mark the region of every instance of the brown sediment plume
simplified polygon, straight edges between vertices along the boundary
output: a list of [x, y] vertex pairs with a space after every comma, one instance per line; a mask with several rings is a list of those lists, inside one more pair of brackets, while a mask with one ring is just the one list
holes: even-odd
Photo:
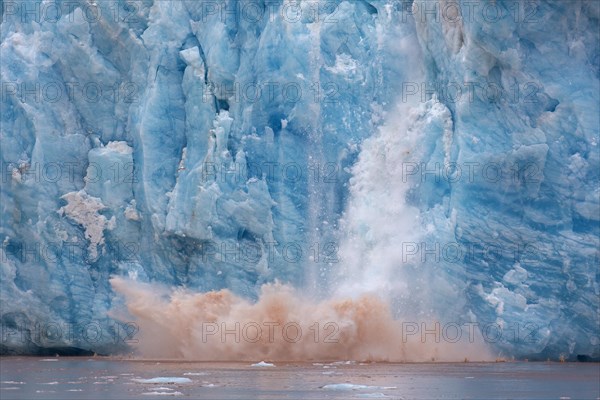
[[183, 289], [169, 290], [155, 284], [142, 283], [117, 277], [110, 279], [113, 289], [124, 297], [128, 310], [139, 327], [134, 346], [141, 357], [197, 360], [202, 361], [332, 361], [341, 360], [398, 362], [492, 360], [483, 341], [469, 335], [458, 340], [453, 330], [451, 341], [446, 337], [441, 326], [435, 334], [435, 321], [422, 322], [394, 320], [386, 302], [374, 295], [367, 294], [355, 299], [332, 299], [318, 302], [307, 299], [290, 286], [277, 283], [263, 285], [257, 302], [252, 303], [235, 295], [228, 290], [194, 293]]

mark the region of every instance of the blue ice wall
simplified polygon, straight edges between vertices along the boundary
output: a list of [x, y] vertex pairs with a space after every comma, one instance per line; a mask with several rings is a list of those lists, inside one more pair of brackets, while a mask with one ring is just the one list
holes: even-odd
[[[431, 246], [453, 244], [472, 251], [425, 260], [432, 282], [446, 282], [430, 299], [449, 321], [456, 318], [493, 322], [504, 328], [519, 326], [527, 332], [493, 343], [501, 355], [540, 358], [599, 354], [599, 84], [598, 4], [594, 2], [496, 2], [314, 1], [82, 1], [76, 2], [3, 1], [0, 54], [2, 62], [1, 137], [2, 141], [1, 250], [2, 352], [33, 353], [60, 347], [109, 353], [121, 349], [127, 331], [107, 314], [117, 300], [107, 280], [117, 274], [202, 291], [225, 288], [252, 299], [261, 283], [278, 279], [325, 296], [344, 254], [339, 254], [339, 221], [351, 200], [347, 186], [364, 140], [374, 135], [400, 102], [439, 102], [450, 112], [451, 130], [427, 129], [419, 140], [421, 159], [411, 165], [409, 183], [409, 204], [418, 208], [423, 226], [432, 226], [426, 240]], [[50, 323], [61, 327], [59, 338], [43, 331]], [[93, 339], [81, 333], [81, 325], [102, 333]], [[447, 309], [448, 297], [461, 299]], [[66, 335], [69, 325], [79, 334]]]

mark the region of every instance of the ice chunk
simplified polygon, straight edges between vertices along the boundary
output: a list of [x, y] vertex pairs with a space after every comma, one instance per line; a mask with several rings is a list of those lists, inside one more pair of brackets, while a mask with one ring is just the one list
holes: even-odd
[[275, 364], [262, 361], [258, 363], [256, 363], [251, 365], [251, 367], [275, 367]]
[[189, 378], [177, 377], [154, 377], [156, 378], [142, 379], [131, 379], [134, 381], [139, 383], [152, 384], [175, 384], [190, 383], [193, 381]]
[[375, 386], [363, 385], [347, 383], [342, 383], [338, 384], [329, 384], [322, 387], [323, 389], [330, 390], [340, 390], [344, 391], [361, 390], [373, 390], [392, 389], [396, 389], [396, 387], [387, 387]]

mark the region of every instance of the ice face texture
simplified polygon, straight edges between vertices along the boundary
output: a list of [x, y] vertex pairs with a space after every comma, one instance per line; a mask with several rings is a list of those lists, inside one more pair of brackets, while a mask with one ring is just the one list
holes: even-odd
[[372, 291], [389, 299], [396, 316], [486, 327], [490, 345], [499, 355], [535, 358], [599, 354], [599, 85], [598, 2], [454, 2], [346, 1], [316, 2], [157, 1], [103, 2], [4, 2], [1, 29], [2, 128], [1, 254], [2, 351], [8, 353], [44, 353], [56, 348], [107, 353], [123, 350], [129, 331], [108, 312], [122, 302], [109, 283], [111, 275], [204, 291], [227, 288], [239, 296], [255, 299], [262, 284], [279, 279], [320, 297], [351, 296]]

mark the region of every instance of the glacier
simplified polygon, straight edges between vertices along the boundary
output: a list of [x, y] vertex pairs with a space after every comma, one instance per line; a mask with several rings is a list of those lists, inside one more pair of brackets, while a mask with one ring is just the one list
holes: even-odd
[[278, 280], [299, 287], [315, 298], [375, 292], [390, 299], [396, 317], [417, 321], [434, 318], [448, 324], [478, 324], [498, 356], [546, 360], [600, 357], [600, 55], [599, 27], [600, 3], [593, 1], [436, 1], [365, 0], [3, 1], [1, 32], [1, 215], [1, 354], [113, 354], [127, 350], [134, 325], [122, 323], [113, 311], [123, 303], [109, 283], [114, 275], [203, 292], [227, 288], [243, 298], [256, 299], [262, 284]]

